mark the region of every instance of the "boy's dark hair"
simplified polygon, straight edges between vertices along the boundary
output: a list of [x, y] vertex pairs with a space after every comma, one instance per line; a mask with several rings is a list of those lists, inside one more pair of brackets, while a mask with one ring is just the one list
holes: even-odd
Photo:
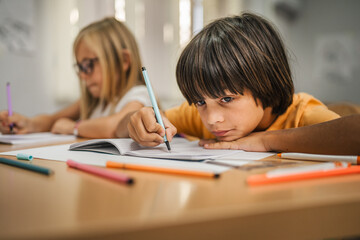
[[176, 71], [177, 82], [179, 87], [189, 104], [198, 102], [206, 96], [213, 98], [218, 98], [225, 95], [225, 89], [235, 94], [242, 94], [246, 88], [251, 92], [255, 100], [259, 98], [264, 108], [269, 107], [273, 107], [272, 114], [281, 114], [285, 112], [288, 107], [292, 102], [294, 90], [291, 74], [287, 58], [283, 44], [279, 35], [269, 22], [259, 16], [249, 13], [245, 13], [239, 16], [228, 17], [219, 19], [209, 24], [193, 38], [183, 51], [178, 61]]

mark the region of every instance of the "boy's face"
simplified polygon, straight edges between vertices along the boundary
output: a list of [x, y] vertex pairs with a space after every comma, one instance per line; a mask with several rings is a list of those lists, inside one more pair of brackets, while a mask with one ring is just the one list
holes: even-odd
[[264, 110], [259, 100], [257, 104], [249, 91], [244, 91], [244, 95], [230, 93], [229, 91], [224, 91], [227, 95], [214, 99], [207, 97], [195, 104], [203, 122], [209, 131], [215, 135], [218, 140], [223, 141], [232, 141], [247, 135], [255, 130], [265, 130], [276, 117], [271, 115], [271, 108], [267, 108]]

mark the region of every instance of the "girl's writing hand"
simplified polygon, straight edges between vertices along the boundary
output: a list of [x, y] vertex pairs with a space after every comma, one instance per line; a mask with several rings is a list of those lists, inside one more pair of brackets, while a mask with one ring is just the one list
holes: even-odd
[[0, 123], [1, 121], [0, 127], [0, 131], [5, 134], [7, 134], [11, 133], [10, 130], [10, 124], [13, 124], [13, 133], [20, 134], [30, 133], [33, 132], [33, 128], [31, 122], [31, 120], [25, 116], [22, 115], [14, 112], [12, 116], [8, 116], [8, 111], [5, 110], [0, 112]]
[[76, 122], [68, 118], [59, 118], [54, 124], [51, 130], [52, 133], [61, 134], [69, 134], [67, 135], [73, 134], [74, 130], [74, 129]]
[[0, 132], [3, 133], [9, 133], [10, 131], [8, 117], [8, 112], [6, 111], [1, 111], [0, 114]]
[[129, 136], [135, 141], [144, 146], [156, 146], [164, 142], [164, 138], [165, 132], [168, 140], [170, 143], [175, 133], [176, 135], [177, 129], [169, 121], [166, 117], [162, 116], [162, 118], [166, 131], [163, 128], [156, 120], [154, 110], [150, 107], [144, 107], [138, 111], [133, 114], [130, 118], [128, 125]]
[[242, 150], [249, 151], [262, 152], [271, 151], [269, 145], [266, 140], [267, 132], [255, 132], [245, 137], [238, 139], [234, 141], [224, 142], [226, 141], [206, 140], [200, 140], [198, 145], [202, 146], [207, 149], [227, 149]]

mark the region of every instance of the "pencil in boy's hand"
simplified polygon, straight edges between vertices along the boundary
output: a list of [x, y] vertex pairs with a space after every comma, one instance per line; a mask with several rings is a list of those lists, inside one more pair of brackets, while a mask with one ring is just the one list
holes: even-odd
[[[164, 129], [165, 131], [165, 126], [164, 126], [160, 112], [157, 104], [155, 96], [153, 92], [151, 84], [149, 80], [147, 72], [145, 67], [142, 67], [142, 71], [145, 82], [150, 98], [157, 121]], [[169, 152], [171, 151], [170, 145], [167, 139], [166, 132], [164, 136], [164, 141], [166, 145]]]
[[165, 143], [169, 152], [171, 152], [171, 148], [169, 142], [167, 141], [165, 141]]

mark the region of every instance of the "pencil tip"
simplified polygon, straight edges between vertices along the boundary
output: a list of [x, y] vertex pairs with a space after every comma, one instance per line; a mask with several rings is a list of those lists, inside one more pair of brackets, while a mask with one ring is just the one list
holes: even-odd
[[171, 152], [171, 148], [169, 142], [167, 140], [165, 143], [169, 152]]

